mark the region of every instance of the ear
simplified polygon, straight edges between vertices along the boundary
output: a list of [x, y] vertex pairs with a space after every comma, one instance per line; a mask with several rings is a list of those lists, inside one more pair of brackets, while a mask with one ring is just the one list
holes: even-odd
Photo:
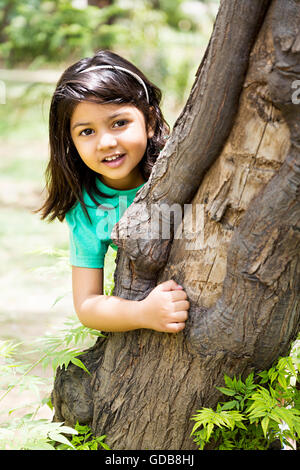
[[154, 109], [151, 105], [150, 110], [150, 114], [149, 121], [147, 127], [147, 136], [148, 138], [152, 138], [154, 134], [155, 124], [155, 119], [153, 111]]
[[152, 127], [148, 126], [148, 131], [147, 136], [148, 138], [152, 138], [154, 134], [154, 129], [153, 131]]

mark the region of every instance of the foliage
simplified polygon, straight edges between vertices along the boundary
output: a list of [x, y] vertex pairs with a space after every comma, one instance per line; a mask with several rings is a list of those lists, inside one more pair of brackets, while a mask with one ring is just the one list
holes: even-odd
[[63, 443], [57, 446], [57, 450], [99, 450], [99, 448], [106, 450], [110, 450], [109, 446], [104, 442], [106, 435], [99, 436], [97, 437], [93, 436], [91, 431], [89, 427], [85, 425], [84, 427], [77, 422], [75, 426], [75, 430], [79, 434], [73, 435], [72, 439], [70, 443]]
[[[153, 11], [160, 23], [180, 31], [180, 26], [184, 20], [184, 28], [195, 29], [196, 25], [192, 17], [183, 12], [181, 8], [182, 0], [163, 0], [159, 2], [159, 8], [153, 9], [153, 2], [141, 0], [133, 3], [116, 0], [106, 7], [99, 8], [94, 6], [87, 6], [79, 9], [72, 0], [29, 0], [25, 3], [21, 0], [0, 0], [0, 10], [2, 14], [0, 18], [2, 40], [1, 51], [4, 58], [12, 65], [29, 60], [53, 62], [68, 60], [72, 57], [79, 57], [89, 55], [95, 50], [101, 48], [113, 48], [125, 41], [131, 29], [141, 32], [135, 19], [135, 10], [142, 11], [149, 24], [149, 16]], [[136, 26], [127, 30], [127, 23], [122, 21], [123, 19], [135, 22]]]
[[[33, 344], [38, 348], [30, 350], [26, 355], [38, 353], [39, 359], [33, 363], [20, 362], [16, 362], [13, 357], [20, 345], [9, 341], [0, 341], [0, 357], [2, 360], [0, 364], [1, 384], [1, 389], [7, 389], [0, 397], [0, 401], [4, 399], [7, 394], [17, 386], [23, 388], [30, 388], [33, 384], [38, 385], [41, 383], [36, 376], [28, 376], [37, 365], [41, 365], [45, 368], [50, 364], [55, 372], [57, 368], [67, 368], [70, 362], [89, 373], [85, 366], [78, 356], [85, 353], [75, 346], [79, 343], [85, 343], [89, 338], [103, 336], [99, 331], [90, 329], [80, 324], [77, 319], [72, 316], [65, 321], [66, 328], [62, 328], [51, 334], [45, 334], [45, 336], [36, 340]], [[26, 356], [25, 352], [22, 356]]]
[[64, 433], [73, 434], [78, 433], [73, 428], [63, 425], [63, 423], [52, 423], [47, 420], [32, 420], [31, 415], [27, 415], [18, 421], [13, 421], [5, 427], [0, 428], [0, 449], [5, 450], [55, 450], [54, 442], [59, 442], [64, 444], [68, 448], [74, 449], [74, 447], [64, 435]]
[[[106, 436], [104, 435], [97, 437], [93, 436], [89, 427], [76, 424], [74, 429], [61, 423], [50, 422], [44, 419], [36, 420], [32, 420], [32, 414], [28, 414], [19, 420], [11, 422], [4, 427], [0, 427], [0, 449], [5, 450], [97, 450], [101, 448], [106, 450], [110, 450], [109, 446], [104, 442]], [[71, 441], [64, 435], [72, 436]]]
[[[192, 83], [196, 70], [209, 38], [215, 13], [211, 14], [210, 5], [218, 5], [218, 0], [209, 0], [203, 10], [199, 11], [197, 17], [189, 9], [190, 2], [183, 0], [138, 0], [115, 0], [108, 6], [101, 8], [90, 6], [78, 8], [73, 0], [30, 0], [26, 2], [19, 0], [0, 0], [0, 56], [6, 67], [24, 67], [34, 69], [50, 66], [64, 68], [80, 58], [93, 55], [99, 49], [111, 49], [137, 64], [154, 83], [164, 90], [168, 90], [169, 100], [166, 107], [179, 108], [185, 100]], [[40, 88], [35, 84], [34, 89]]]
[[0, 7], [2, 12], [6, 13], [7, 19], [2, 32], [4, 39], [0, 49], [4, 58], [12, 65], [34, 59], [40, 62], [57, 62], [58, 59], [67, 60], [75, 56], [85, 56], [90, 54], [101, 45], [102, 48], [110, 47], [111, 38], [116, 32], [113, 25], [107, 32], [107, 21], [113, 16], [121, 16], [127, 12], [115, 5], [104, 8], [99, 8], [91, 6], [81, 9], [74, 7], [71, 0], [29, 0], [25, 2], [21, 0], [0, 0]]
[[[42, 338], [37, 340], [37, 343], [42, 344], [42, 348], [45, 352], [39, 361], [43, 367], [47, 367], [50, 362], [54, 372], [59, 368], [64, 367], [66, 370], [70, 362], [89, 373], [82, 361], [77, 357], [85, 353], [76, 347], [75, 347], [79, 342], [83, 343], [89, 337], [105, 337], [99, 331], [88, 328], [78, 323], [78, 321], [72, 317], [69, 317], [65, 322], [66, 328], [59, 329], [56, 334], [47, 334]], [[73, 343], [72, 347], [69, 346]]]
[[268, 370], [258, 373], [256, 378], [252, 372], [244, 381], [240, 378], [224, 376], [225, 387], [215, 387], [224, 395], [230, 398], [229, 401], [219, 402], [215, 410], [208, 408], [201, 408], [191, 419], [196, 421], [191, 433], [200, 450], [206, 449], [208, 445], [218, 450], [267, 450], [272, 442], [280, 440], [281, 446], [291, 446], [290, 441], [300, 440], [300, 413], [299, 409], [300, 399], [299, 389], [297, 390], [296, 383], [299, 379], [299, 358], [295, 353], [290, 357], [280, 358], [276, 364]]
[[[33, 371], [37, 366], [41, 366], [45, 369], [50, 366], [54, 374], [57, 368], [67, 368], [71, 363], [89, 373], [80, 357], [84, 357], [85, 349], [93, 344], [96, 338], [105, 336], [100, 332], [86, 327], [80, 324], [76, 316], [73, 314], [66, 318], [62, 327], [56, 329], [33, 341], [30, 350], [26, 352], [26, 345], [22, 343], [16, 343], [12, 341], [0, 341], [0, 388], [3, 392], [0, 396], [0, 403], [4, 401], [5, 397], [16, 389], [19, 393], [26, 390], [36, 393], [37, 401], [30, 403], [24, 403], [22, 407], [28, 411], [20, 418], [14, 418], [13, 415], [16, 409], [8, 410], [10, 420], [0, 423], [0, 449], [8, 449], [31, 450], [35, 449], [52, 450], [96, 450], [100, 447], [104, 449], [109, 449], [104, 440], [106, 436], [93, 437], [89, 428], [78, 424], [73, 429], [61, 423], [52, 423], [47, 420], [36, 418], [39, 409], [45, 404], [52, 408], [49, 396], [54, 378], [49, 379], [33, 375]], [[40, 266], [36, 269], [46, 272], [54, 268], [64, 271], [69, 268], [67, 261], [68, 255], [66, 250], [46, 248], [48, 249], [37, 249], [29, 254], [38, 256], [50, 255], [55, 259], [54, 266]], [[114, 287], [113, 275], [115, 264], [116, 252], [110, 248], [106, 256], [105, 261], [104, 290], [106, 295], [111, 295]], [[46, 388], [46, 395], [41, 400], [40, 391]], [[39, 358], [33, 362], [25, 359], [32, 356]], [[62, 297], [58, 297], [53, 305], [60, 301]], [[71, 442], [64, 434], [72, 436]]]
[[149, 4], [156, 9], [159, 9], [165, 16], [166, 23], [172, 27], [172, 28], [180, 30], [180, 26], [184, 25], [185, 28], [191, 29], [195, 29], [196, 25], [192, 18], [184, 13], [181, 7], [184, 2], [181, 0], [150, 0]]
[[[1, 402], [16, 386], [21, 391], [25, 389], [33, 389], [46, 383], [41, 377], [37, 377], [29, 374], [39, 364], [46, 368], [50, 363], [54, 370], [58, 367], [67, 367], [71, 362], [89, 373], [78, 356], [85, 353], [73, 346], [87, 341], [89, 337], [103, 336], [100, 332], [83, 327], [76, 319], [69, 317], [65, 323], [65, 327], [53, 334], [48, 334], [38, 340], [35, 344], [40, 345], [40, 358], [33, 364], [18, 361], [14, 359], [20, 345], [9, 341], [0, 341], [0, 370], [1, 382], [0, 389], [7, 389], [0, 397]], [[60, 423], [53, 423], [43, 419], [34, 419], [40, 406], [46, 403], [51, 407], [51, 401], [47, 398], [39, 402], [36, 408], [36, 403], [31, 404], [37, 409], [19, 419], [14, 419], [0, 424], [0, 449], [10, 449], [31, 450], [35, 449], [50, 450], [55, 450], [58, 442], [66, 449], [77, 449], [80, 443], [83, 450], [94, 450], [98, 445], [107, 448], [104, 442], [105, 436], [95, 438], [87, 443], [87, 439], [91, 437], [90, 431], [79, 426], [75, 430]], [[63, 434], [73, 435], [71, 443]], [[31, 349], [30, 354], [38, 352]], [[16, 410], [10, 410], [10, 415]]]

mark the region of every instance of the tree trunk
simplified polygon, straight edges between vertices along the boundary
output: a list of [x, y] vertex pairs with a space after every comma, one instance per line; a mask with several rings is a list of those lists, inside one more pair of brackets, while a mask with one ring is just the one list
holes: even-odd
[[[293, 83], [300, 75], [300, 2], [295, 0], [224, 0], [221, 4], [210, 43], [199, 69], [188, 101], [174, 127], [172, 135], [157, 162], [149, 180], [114, 230], [114, 240], [119, 246], [115, 276], [115, 295], [130, 299], [143, 299], [157, 283], [172, 278], [185, 287], [191, 304], [186, 329], [176, 335], [144, 330], [109, 334], [107, 339], [100, 339], [82, 358], [92, 373], [91, 377], [74, 366], [58, 372], [53, 393], [55, 419], [72, 424], [78, 420], [91, 426], [95, 434], [108, 434], [107, 442], [112, 449], [194, 449], [195, 445], [190, 437], [192, 414], [202, 406], [214, 407], [220, 397], [215, 387], [222, 384], [224, 375], [244, 374], [269, 367], [278, 356], [286, 354], [299, 329], [300, 255], [300, 207], [299, 200], [300, 178], [300, 106], [292, 103]], [[169, 214], [165, 207], [175, 209], [170, 237], [163, 237], [162, 231]], [[197, 213], [200, 226], [193, 230], [190, 224], [191, 212]], [[182, 224], [175, 219], [182, 208]], [[162, 225], [152, 222], [161, 219]]]

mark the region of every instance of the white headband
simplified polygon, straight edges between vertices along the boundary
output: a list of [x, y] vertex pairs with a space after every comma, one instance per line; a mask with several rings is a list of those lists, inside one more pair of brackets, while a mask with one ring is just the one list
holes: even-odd
[[110, 65], [99, 65], [97, 66], [92, 66], [86, 69], [79, 72], [79, 73], [88, 72], [95, 70], [102, 69], [110, 69], [114, 70], [115, 69], [123, 71], [131, 75], [132, 76], [143, 86], [148, 104], [149, 104], [149, 96], [147, 88], [144, 82], [141, 78], [140, 76], [130, 70], [127, 69], [117, 65], [112, 66]]

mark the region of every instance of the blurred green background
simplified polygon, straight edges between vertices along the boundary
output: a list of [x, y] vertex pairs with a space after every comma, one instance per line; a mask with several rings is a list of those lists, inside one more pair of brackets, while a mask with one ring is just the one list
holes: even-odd
[[162, 108], [167, 120], [172, 127], [188, 96], [197, 69], [208, 42], [220, 0], [193, 1], [175, 0], [26, 0], [0, 0], [0, 213], [0, 274], [1, 280], [0, 317], [1, 339], [14, 338], [18, 340], [34, 337], [66, 317], [72, 311], [70, 273], [67, 257], [68, 243], [68, 233], [65, 224], [43, 222], [32, 211], [40, 206], [43, 196], [44, 179], [43, 175], [48, 157], [48, 131], [47, 126], [49, 102], [57, 80], [66, 66], [83, 57], [91, 55], [97, 50], [103, 48], [122, 54], [138, 66], [163, 90]]
[[219, 5], [219, 0], [186, 1], [182, 0], [26, 0], [0, 0], [0, 279], [1, 285], [0, 308], [0, 340], [11, 339], [24, 342], [23, 351], [30, 348], [30, 342], [52, 328], [61, 325], [73, 311], [72, 301], [70, 268], [68, 264], [68, 232], [65, 224], [42, 222], [33, 210], [39, 208], [43, 199], [44, 173], [48, 156], [48, 130], [47, 126], [49, 102], [57, 80], [64, 69], [76, 60], [93, 54], [98, 49], [110, 49], [126, 57], [143, 70], [148, 77], [162, 89], [163, 95], [162, 109], [167, 120], [172, 127], [187, 99], [198, 67], [208, 42]]

